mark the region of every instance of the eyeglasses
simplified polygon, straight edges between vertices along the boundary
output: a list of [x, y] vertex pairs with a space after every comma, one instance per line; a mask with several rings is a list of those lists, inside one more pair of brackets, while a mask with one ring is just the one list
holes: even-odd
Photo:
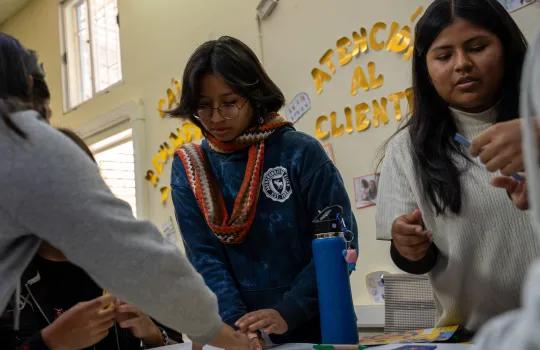
[[235, 103], [224, 103], [217, 107], [203, 106], [198, 107], [195, 113], [194, 112], [194, 117], [202, 121], [210, 121], [214, 113], [214, 109], [218, 111], [221, 117], [227, 120], [231, 120], [237, 117], [240, 111], [246, 104], [248, 100], [245, 100], [243, 104], [240, 106]]

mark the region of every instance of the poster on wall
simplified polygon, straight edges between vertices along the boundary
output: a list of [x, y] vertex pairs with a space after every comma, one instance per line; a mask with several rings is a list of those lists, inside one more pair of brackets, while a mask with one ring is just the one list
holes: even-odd
[[310, 98], [308, 94], [304, 92], [298, 93], [286, 107], [286, 113], [288, 118], [292, 123], [296, 123], [299, 120], [310, 110], [311, 106], [311, 102]]
[[537, 1], [535, 0], [499, 0], [499, 2], [508, 10], [506, 11], [512, 12], [517, 10], [523, 7], [533, 3]]
[[357, 209], [361, 209], [373, 206], [377, 205], [376, 204], [378, 189], [379, 174], [371, 174], [369, 175], [355, 177], [354, 179], [355, 201]]

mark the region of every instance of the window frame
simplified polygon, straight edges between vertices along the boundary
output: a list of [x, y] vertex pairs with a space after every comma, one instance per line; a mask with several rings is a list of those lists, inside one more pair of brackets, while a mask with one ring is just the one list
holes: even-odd
[[[60, 31], [60, 54], [62, 70], [63, 112], [68, 113], [93, 100], [97, 97], [107, 94], [113, 89], [118, 86], [123, 85], [124, 81], [124, 66], [122, 63], [121, 39], [119, 34], [120, 68], [120, 79], [102, 90], [96, 92], [96, 80], [93, 33], [92, 0], [60, 0], [59, 5]], [[90, 64], [91, 96], [84, 101], [81, 96], [78, 103], [72, 103], [72, 90], [77, 89], [82, 90], [81, 70], [79, 41], [73, 38], [77, 36], [75, 16], [74, 14], [68, 15], [68, 11], [74, 11], [76, 7], [82, 3], [86, 3], [88, 23]], [[71, 61], [76, 63], [70, 65], [68, 54], [73, 54], [77, 56]], [[119, 9], [116, 17], [119, 30], [120, 29], [119, 18]], [[68, 32], [68, 27], [71, 32], [71, 38]], [[118, 9], [118, 0], [114, 0], [117, 2]]]
[[[149, 206], [149, 196], [147, 182], [145, 179], [147, 154], [145, 117], [143, 106], [140, 102], [133, 101], [129, 101], [104, 114], [97, 117], [86, 123], [75, 130], [89, 146], [95, 144], [109, 136], [104, 136], [110, 131], [116, 129], [113, 135], [119, 133], [128, 129], [132, 129], [132, 137], [134, 154], [136, 202], [137, 204], [136, 210], [138, 219], [148, 219], [150, 211]], [[97, 140], [91, 140], [96, 137], [97, 135]]]

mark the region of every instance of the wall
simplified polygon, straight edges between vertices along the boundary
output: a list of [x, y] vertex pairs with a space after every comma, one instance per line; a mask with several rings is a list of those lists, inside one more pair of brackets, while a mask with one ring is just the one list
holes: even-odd
[[[429, 0], [385, 0], [369, 1], [347, 0], [291, 0], [281, 1], [272, 15], [261, 23], [261, 41], [258, 34], [255, 12], [257, 1], [241, 0], [136, 0], [119, 0], [122, 54], [124, 79], [122, 84], [67, 113], [63, 114], [59, 34], [59, 13], [57, 0], [33, 0], [19, 13], [4, 24], [1, 29], [18, 37], [26, 46], [36, 49], [45, 65], [52, 92], [53, 124], [82, 129], [97, 118], [131, 102], [140, 106], [144, 120], [144, 144], [141, 157], [144, 166], [151, 169], [151, 157], [179, 122], [161, 120], [156, 111], [158, 98], [164, 97], [171, 78], [180, 78], [187, 57], [199, 43], [223, 34], [230, 34], [243, 40], [259, 54], [264, 53], [264, 63], [271, 76], [283, 90], [289, 100], [298, 92], [305, 91], [312, 97], [312, 108], [297, 125], [298, 129], [314, 135], [315, 120], [320, 115], [335, 111], [339, 122], [344, 122], [344, 107], [377, 99], [410, 86], [409, 63], [396, 54], [385, 52], [372, 52], [360, 55], [343, 68], [336, 64], [336, 72], [321, 94], [315, 93], [310, 72], [313, 67], [324, 68], [317, 62], [326, 49], [335, 49], [336, 40], [364, 27], [369, 29], [377, 20], [390, 24], [393, 19], [403, 25], [411, 25], [410, 16], [418, 6], [430, 4]], [[352, 177], [374, 172], [377, 149], [396, 129], [397, 123], [391, 115], [387, 125], [328, 139], [335, 151], [336, 161], [354, 203]], [[375, 240], [374, 216], [375, 207], [356, 211], [360, 234], [360, 257], [359, 268], [352, 278], [356, 304], [371, 304], [364, 282], [366, 272], [378, 270], [395, 271], [388, 255], [388, 243]], [[385, 76], [383, 87], [366, 92], [360, 92], [354, 97], [350, 95], [351, 75], [358, 65], [365, 67], [368, 61], [376, 62], [376, 72]], [[160, 226], [173, 212], [170, 202], [163, 206], [158, 192], [146, 184], [148, 189], [147, 216]], [[540, 4], [536, 3], [512, 14], [530, 40], [539, 26]], [[168, 185], [169, 161], [159, 185]], [[406, 111], [406, 102], [402, 101], [402, 110]]]

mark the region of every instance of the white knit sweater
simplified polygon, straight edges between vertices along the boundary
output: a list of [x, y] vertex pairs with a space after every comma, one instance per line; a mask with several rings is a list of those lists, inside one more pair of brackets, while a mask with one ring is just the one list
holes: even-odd
[[[381, 172], [376, 222], [378, 239], [391, 240], [391, 225], [398, 216], [412, 212], [416, 207], [421, 210], [426, 228], [433, 232], [434, 242], [440, 251], [437, 261], [430, 273], [439, 314], [437, 326], [461, 324], [471, 331], [475, 331], [490, 318], [519, 305], [521, 288], [527, 269], [532, 261], [540, 255], [540, 238], [533, 233], [527, 214], [515, 208], [504, 191], [491, 187], [490, 180], [493, 176], [477, 161], [461, 175], [462, 195], [462, 208], [459, 216], [449, 212], [443, 215], [436, 216], [433, 208], [426, 198], [414, 170], [409, 132], [404, 130], [393, 138], [388, 146]], [[473, 114], [452, 110], [459, 132], [471, 139], [494, 123], [496, 112], [493, 108], [482, 113]], [[467, 165], [462, 158], [456, 157], [459, 167]]]

